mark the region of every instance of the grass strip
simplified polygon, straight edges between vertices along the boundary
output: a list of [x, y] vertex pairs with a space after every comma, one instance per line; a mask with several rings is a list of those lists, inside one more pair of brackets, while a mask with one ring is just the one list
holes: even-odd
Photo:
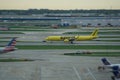
[[100, 41], [111, 42], [120, 42], [120, 40], [97, 40], [95, 41]]
[[12, 37], [0, 37], [0, 39], [10, 39], [14, 37]]
[[33, 50], [40, 49], [105, 49], [103, 50], [107, 49], [111, 49], [118, 50], [120, 49], [120, 46], [118, 45], [113, 46], [115, 45], [111, 46], [107, 45], [29, 45], [21, 46], [23, 45], [19, 46], [21, 45], [17, 46], [17, 48], [22, 49], [33, 49], [31, 50], [35, 49]]
[[[91, 34], [93, 32], [64, 32], [66, 33], [62, 33], [65, 34]], [[120, 32], [118, 31], [114, 31], [116, 32], [99, 32], [99, 34], [120, 34]]]
[[100, 57], [120, 57], [120, 52], [94, 52], [90, 54], [84, 54], [80, 53], [82, 54], [78, 53], [64, 53], [64, 55], [75, 56], [93, 56], [97, 57], [95, 56]]
[[99, 38], [120, 38], [120, 36], [99, 36]]
[[21, 32], [17, 32], [9, 31], [3, 31], [5, 32], [1, 31], [0, 30], [0, 34], [25, 34]]
[[32, 30], [28, 29], [20, 29], [22, 30], [18, 29], [15, 29], [13, 30], [13, 29], [9, 31], [41, 31], [39, 32], [43, 31], [41, 32], [48, 31], [52, 31], [50, 30], [40, 30], [38, 29], [34, 30], [30, 29]]
[[25, 59], [15, 59], [11, 58], [9, 59], [0, 59], [0, 62], [20, 62], [29, 61], [33, 61], [35, 60]]

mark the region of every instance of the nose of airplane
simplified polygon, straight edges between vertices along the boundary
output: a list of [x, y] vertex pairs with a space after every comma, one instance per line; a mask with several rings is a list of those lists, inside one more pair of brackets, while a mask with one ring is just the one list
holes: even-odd
[[50, 39], [48, 38], [48, 37], [44, 39], [46, 40]]

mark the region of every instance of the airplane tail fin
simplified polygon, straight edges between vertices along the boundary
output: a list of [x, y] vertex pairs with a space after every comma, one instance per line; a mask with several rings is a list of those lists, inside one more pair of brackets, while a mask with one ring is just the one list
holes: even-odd
[[106, 58], [102, 58], [101, 61], [102, 61], [104, 65], [111, 65], [111, 64]]
[[6, 45], [6, 49], [10, 48], [14, 48], [16, 45], [16, 36], [15, 38], [11, 38], [13, 39], [7, 44], [9, 45]]
[[98, 29], [96, 29], [92, 32], [91, 36], [97, 37], [98, 31]]
[[112, 73], [113, 73], [115, 77], [119, 77], [120, 76], [119, 67], [120, 66], [113, 66], [112, 69], [113, 70]]

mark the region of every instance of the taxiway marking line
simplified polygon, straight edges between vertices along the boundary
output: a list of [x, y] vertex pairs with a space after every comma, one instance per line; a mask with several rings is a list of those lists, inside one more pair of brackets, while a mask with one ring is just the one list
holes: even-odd
[[95, 80], [97, 80], [88, 67], [87, 69], [89, 73], [93, 78]]
[[74, 69], [75, 73], [77, 76], [79, 80], [83, 80], [82, 79], [79, 74], [75, 66], [73, 66], [73, 71]]

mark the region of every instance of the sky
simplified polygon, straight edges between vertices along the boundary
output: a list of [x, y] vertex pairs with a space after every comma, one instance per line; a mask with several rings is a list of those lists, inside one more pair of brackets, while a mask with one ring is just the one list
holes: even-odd
[[120, 0], [0, 0], [0, 8], [1, 10], [6, 9], [25, 9], [23, 10], [30, 9], [54, 9], [52, 10], [57, 9], [63, 10], [76, 9], [89, 9], [87, 10], [92, 9], [120, 9]]

